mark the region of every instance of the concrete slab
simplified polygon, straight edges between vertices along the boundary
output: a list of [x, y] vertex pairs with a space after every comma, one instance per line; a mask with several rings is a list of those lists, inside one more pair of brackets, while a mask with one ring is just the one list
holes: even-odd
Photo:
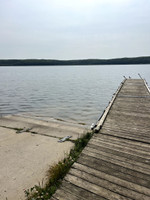
[[[68, 141], [61, 143], [58, 142], [58, 138], [63, 137], [67, 135], [71, 135], [75, 139], [84, 132], [84, 127], [80, 126], [71, 125], [60, 122], [47, 122], [42, 120], [30, 119], [25, 117], [13, 116], [7, 116], [9, 117], [0, 118], [0, 176], [0, 199], [4, 200], [8, 197], [8, 200], [15, 200], [24, 199], [24, 190], [32, 187], [42, 181], [46, 177], [46, 173], [49, 168], [49, 166], [56, 162], [56, 163], [64, 157], [66, 153], [69, 153], [69, 150], [73, 147], [73, 143]], [[38, 134], [33, 134], [29, 132], [25, 132], [18, 134], [16, 132], [13, 128], [32, 128], [32, 131], [36, 131]], [[45, 133], [49, 136], [44, 135]]]
[[73, 139], [76, 139], [83, 134], [83, 130], [86, 130], [86, 127], [82, 125], [74, 124], [66, 122], [63, 122], [55, 120], [46, 121], [28, 117], [28, 116], [25, 117], [17, 115], [13, 115], [11, 116], [6, 116], [2, 118], [0, 118], [0, 127], [13, 128], [22, 128], [20, 129], [26, 128], [30, 128], [32, 132], [35, 132], [41, 134], [46, 134], [50, 136], [59, 137], [57, 138], [68, 136], [72, 136]]

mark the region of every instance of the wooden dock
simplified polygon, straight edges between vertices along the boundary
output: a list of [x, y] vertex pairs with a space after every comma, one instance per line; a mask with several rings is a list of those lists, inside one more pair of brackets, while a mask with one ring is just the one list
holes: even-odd
[[131, 199], [138, 200], [150, 200], [150, 93], [148, 88], [146, 85], [144, 80], [140, 79], [128, 79], [123, 82], [121, 86], [105, 111], [102, 117], [98, 122], [96, 130], [100, 130], [96, 135], [96, 132], [81, 154], [77, 162], [72, 167], [67, 175], [64, 179], [61, 187], [56, 192], [50, 200], [107, 200], [105, 199], [114, 200], [127, 200]]

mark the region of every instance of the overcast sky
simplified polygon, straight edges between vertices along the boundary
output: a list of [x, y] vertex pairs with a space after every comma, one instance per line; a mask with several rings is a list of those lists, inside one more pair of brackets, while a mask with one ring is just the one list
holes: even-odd
[[150, 0], [0, 0], [0, 58], [39, 58], [62, 59], [70, 59], [101, 58], [130, 57], [148, 55], [150, 56]]

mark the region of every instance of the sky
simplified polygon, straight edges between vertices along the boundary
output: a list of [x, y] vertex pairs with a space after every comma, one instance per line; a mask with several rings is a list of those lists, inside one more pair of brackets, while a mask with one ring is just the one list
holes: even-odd
[[61, 59], [65, 60], [70, 59], [81, 59], [96, 58], [100, 59], [105, 58], [130, 57], [143, 56], [150, 56], [150, 0], [0, 0], [0, 59], [12, 59], [16, 58], [20, 59], [29, 58]]

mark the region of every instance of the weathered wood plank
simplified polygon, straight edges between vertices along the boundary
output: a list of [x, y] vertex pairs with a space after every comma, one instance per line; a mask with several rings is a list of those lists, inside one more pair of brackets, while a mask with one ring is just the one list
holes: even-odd
[[81, 164], [85, 165], [103, 172], [110, 175], [115, 176], [124, 180], [141, 185], [142, 186], [150, 188], [150, 176], [141, 173], [136, 171], [119, 166], [117, 164], [113, 164], [108, 161], [105, 161], [101, 159], [97, 159], [93, 157], [82, 154], [82, 155], [78, 160], [77, 162]]
[[128, 108], [128, 110], [122, 110], [124, 109], [120, 110], [118, 107], [118, 109], [114, 109], [114, 106], [110, 113], [109, 117], [111, 116], [113, 119], [113, 116], [119, 116], [124, 115], [126, 117], [132, 117], [133, 120], [135, 120], [135, 118], [140, 117], [141, 119], [141, 116], [143, 120], [150, 120], [150, 111], [146, 111], [149, 109], [150, 109], [150, 106], [149, 108], [145, 108], [145, 111], [142, 107], [142, 111], [137, 110], [137, 111], [135, 110], [131, 112], [131, 108]]
[[116, 184], [117, 185], [119, 185], [129, 189], [135, 191], [140, 194], [140, 193], [145, 195], [150, 196], [150, 190], [148, 188], [137, 185], [139, 184], [132, 183], [127, 181], [114, 176], [112, 176], [108, 174], [103, 172], [90, 167], [85, 165], [83, 165], [79, 163], [74, 163], [73, 168], [78, 169], [81, 171], [83, 171], [98, 177], [101, 179], [104, 179]]
[[90, 141], [90, 144], [96, 145], [97, 146], [106, 148], [114, 150], [121, 152], [127, 153], [133, 155], [137, 156], [136, 155], [142, 158], [145, 158], [150, 159], [150, 155], [149, 152], [140, 151], [140, 150], [133, 149], [130, 147], [123, 147], [120, 145], [121, 146], [113, 144], [108, 144], [106, 145], [105, 143], [101, 142], [94, 141]]
[[102, 130], [104, 131], [101, 131], [101, 133], [109, 136], [110, 134], [110, 136], [114, 136], [126, 139], [138, 142], [140, 141], [147, 144], [149, 143], [150, 145], [150, 141], [143, 137], [142, 139], [141, 137], [139, 138], [138, 136], [127, 134], [120, 134], [119, 132], [115, 131], [109, 131], [111, 132], [106, 131]]
[[82, 179], [79, 177], [74, 176], [74, 175], [69, 174], [65, 177], [65, 181], [66, 180], [78, 186], [87, 190], [91, 191], [96, 194], [110, 200], [117, 200], [115, 199], [124, 200], [128, 200], [132, 198], [125, 197], [116, 193], [106, 189], [102, 187], [87, 181], [87, 180]]
[[111, 127], [107, 126], [101, 130], [101, 133], [108, 133], [108, 135], [111, 131], [112, 133], [114, 132], [120, 134], [120, 136], [126, 136], [124, 135], [131, 137], [135, 137], [135, 140], [137, 137], [137, 140], [142, 142], [143, 140], [148, 139], [146, 140], [150, 142], [150, 138], [148, 134], [148, 131], [146, 130], [143, 131], [142, 129], [130, 129], [129, 131], [128, 127], [126, 131], [124, 126], [124, 128], [122, 127], [118, 128], [120, 127], [115, 127], [115, 124], [114, 126], [111, 130]]
[[[92, 146], [88, 146], [84, 151], [83, 149], [83, 153], [87, 154], [89, 153], [93, 153], [94, 154], [90, 154], [98, 158], [101, 157], [102, 159], [102, 156], [106, 156], [109, 159], [117, 160], [123, 162], [130, 163], [128, 164], [133, 166], [132, 167], [134, 166], [137, 167], [135, 166], [139, 167], [145, 171], [145, 170], [150, 171], [150, 162], [146, 163], [148, 162], [139, 162], [139, 160], [131, 159], [132, 158], [127, 155], [125, 158], [122, 154], [115, 154], [111, 152], [100, 151], [100, 150], [96, 148], [92, 148]], [[139, 169], [137, 168], [136, 168], [137, 170]], [[149, 172], [148, 174], [150, 174]]]
[[95, 150], [99, 151], [99, 153], [103, 152], [112, 155], [110, 156], [114, 155], [122, 157], [128, 159], [132, 160], [134, 163], [135, 161], [140, 163], [143, 164], [143, 163], [148, 165], [150, 164], [150, 160], [145, 158], [144, 156], [144, 158], [137, 155], [132, 155], [132, 154], [119, 151], [109, 148], [107, 148], [106, 144], [104, 147], [98, 146], [94, 144], [90, 144], [92, 143], [88, 144], [86, 149], [88, 150], [87, 148], [89, 147], [93, 149], [93, 150], [97, 149]]
[[[133, 128], [134, 128], [133, 126], [135, 126], [136, 129], [136, 127], [140, 127], [139, 128], [143, 126], [143, 130], [145, 128], [150, 128], [150, 124], [149, 123], [150, 119], [145, 117], [146, 118], [142, 118], [139, 116], [128, 116], [128, 119], [127, 116], [119, 115], [118, 116], [116, 115], [109, 114], [111, 115], [108, 117], [106, 122], [105, 125], [109, 124], [119, 126], [117, 127], [125, 126], [125, 124], [128, 124], [128, 127], [126, 127], [127, 129], [130, 125], [132, 129]], [[112, 127], [113, 129], [113, 126]]]
[[101, 200], [105, 200], [105, 198], [101, 197], [100, 196], [95, 194], [91, 191], [88, 191], [71, 183], [64, 180], [62, 184], [63, 189], [64, 188], [68, 191], [69, 191], [80, 198], [81, 200], [81, 197], [86, 200], [86, 199]]
[[[111, 191], [114, 193], [127, 197], [127, 199], [129, 198], [133, 199], [135, 198], [140, 200], [145, 199], [145, 200], [149, 200], [150, 196], [148, 197], [147, 197], [144, 195], [123, 187], [117, 184], [115, 184], [109, 180], [109, 181], [105, 179], [100, 178], [95, 175], [92, 174], [92, 176], [90, 173], [82, 171], [75, 169], [72, 168], [69, 173], [70, 174], [78, 178], [80, 178], [96, 185]], [[106, 198], [108, 197], [106, 196], [105, 196]]]
[[135, 146], [139, 148], [141, 147], [145, 149], [145, 152], [147, 149], [149, 153], [150, 150], [150, 145], [145, 143], [141, 143], [140, 141], [138, 142], [137, 140], [137, 142], [130, 140], [125, 140], [121, 138], [119, 138], [115, 136], [111, 136], [107, 137], [109, 136], [102, 134], [95, 134], [90, 141], [93, 139], [101, 140], [112, 142], [112, 143], [117, 142], [122, 145], [124, 144], [126, 145], [130, 145]]
[[82, 197], [78, 197], [74, 195], [74, 194], [69, 192], [64, 189], [64, 187], [61, 187], [61, 188], [57, 190], [55, 194], [54, 193], [53, 197], [59, 200], [79, 200], [82, 199], [80, 200], [84, 199]]
[[122, 158], [118, 156], [112, 155], [101, 152], [97, 153], [98, 152], [88, 151], [88, 149], [84, 150], [83, 153], [87, 155], [98, 159], [103, 159], [101, 160], [108, 161], [108, 159], [110, 163], [119, 165], [120, 166], [124, 167], [128, 169], [135, 170], [135, 171], [143, 173], [149, 175], [150, 173], [150, 169], [148, 165], [144, 165], [144, 163], [142, 168], [142, 165], [139, 163], [134, 161], [134, 162], [127, 159]]
[[97, 142], [101, 141], [99, 142], [104, 142], [110, 144], [108, 143], [112, 144], [116, 144], [118, 145], [122, 144], [120, 145], [127, 147], [131, 147], [137, 150], [141, 150], [145, 152], [148, 152], [149, 154], [150, 150], [150, 146], [144, 143], [134, 142], [127, 140], [126, 140], [119, 138], [113, 137], [113, 139], [110, 135], [108, 139], [108, 135], [106, 139], [101, 136], [105, 136], [106, 135], [102, 135], [102, 133], [100, 137], [93, 137], [91, 140], [91, 141], [96, 140]]
[[144, 151], [144, 149], [135, 148], [133, 149], [132, 145], [122, 145], [121, 143], [121, 145], [111, 142], [113, 143], [107, 142], [109, 141], [104, 141], [98, 140], [93, 138], [93, 140], [92, 138], [89, 144], [105, 145], [113, 149], [119, 149], [119, 150], [123, 149], [125, 151], [123, 152], [128, 151], [135, 153], [134, 152], [139, 155], [148, 157], [149, 159], [150, 157], [150, 152], [148, 151]]

